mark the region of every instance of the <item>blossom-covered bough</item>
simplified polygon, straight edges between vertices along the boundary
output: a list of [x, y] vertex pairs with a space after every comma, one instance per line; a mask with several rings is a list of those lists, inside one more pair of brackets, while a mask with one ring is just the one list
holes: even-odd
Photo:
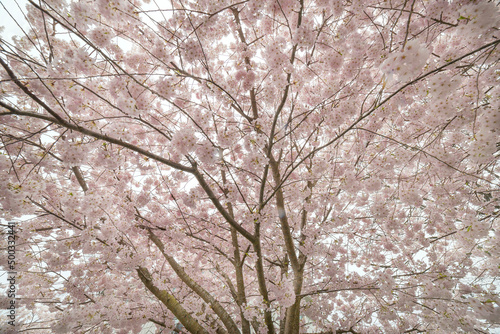
[[272, 0], [171, 1], [103, 0], [75, 1], [29, 0], [25, 12], [29, 28], [22, 37], [0, 39], [0, 157], [0, 205], [4, 219], [30, 215], [30, 219], [18, 224], [18, 330], [42, 333], [137, 333], [148, 320], [170, 332], [179, 321], [189, 333], [485, 333], [499, 325], [498, 260], [500, 253], [498, 146], [500, 98], [499, 72], [500, 14], [495, 2], [480, 1]]

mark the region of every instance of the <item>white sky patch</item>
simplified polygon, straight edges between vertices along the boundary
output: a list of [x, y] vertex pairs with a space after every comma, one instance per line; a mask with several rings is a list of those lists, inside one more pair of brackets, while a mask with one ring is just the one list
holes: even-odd
[[24, 0], [6, 0], [0, 2], [0, 15], [3, 19], [0, 26], [4, 29], [0, 31], [2, 38], [6, 38], [8, 42], [11, 42], [11, 38], [14, 36], [20, 36], [24, 35], [23, 30], [26, 31], [29, 29], [29, 25], [26, 20], [24, 16], [25, 9], [27, 2]]

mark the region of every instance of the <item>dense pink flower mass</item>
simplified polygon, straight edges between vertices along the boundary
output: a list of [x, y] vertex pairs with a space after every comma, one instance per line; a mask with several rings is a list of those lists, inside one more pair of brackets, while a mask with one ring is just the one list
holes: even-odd
[[[486, 333], [500, 325], [499, 268], [500, 247], [499, 202], [500, 13], [495, 1], [445, 0], [263, 0], [81, 1], [45, 0], [27, 2], [25, 35], [0, 39], [0, 209], [3, 218], [32, 217], [17, 224], [18, 330], [33, 333], [137, 333], [147, 321], [168, 333], [178, 326], [191, 333]], [[7, 238], [0, 239], [1, 248], [7, 248]]]

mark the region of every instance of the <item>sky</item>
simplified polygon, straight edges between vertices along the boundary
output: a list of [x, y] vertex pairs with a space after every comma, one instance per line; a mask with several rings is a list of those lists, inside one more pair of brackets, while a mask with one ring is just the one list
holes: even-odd
[[2, 33], [2, 37], [8, 37], [23, 34], [21, 29], [16, 22], [20, 24], [23, 29], [26, 29], [28, 26], [24, 18], [21, 10], [25, 8], [27, 1], [23, 0], [2, 0], [0, 3], [0, 17], [4, 18], [0, 22], [0, 24], [4, 29]]

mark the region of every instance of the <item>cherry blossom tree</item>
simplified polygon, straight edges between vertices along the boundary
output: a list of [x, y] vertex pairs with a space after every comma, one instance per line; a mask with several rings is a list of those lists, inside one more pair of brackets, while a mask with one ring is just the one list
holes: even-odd
[[136, 333], [148, 321], [169, 332], [177, 327], [191, 333], [486, 333], [500, 324], [498, 283], [500, 250], [498, 144], [500, 111], [498, 6], [493, 1], [403, 0], [172, 0], [167, 2], [130, 0], [29, 0], [25, 10], [24, 36], [1, 39], [0, 60], [1, 97], [0, 102], [0, 202], [3, 218], [33, 217], [17, 225], [19, 330], [40, 333]]

